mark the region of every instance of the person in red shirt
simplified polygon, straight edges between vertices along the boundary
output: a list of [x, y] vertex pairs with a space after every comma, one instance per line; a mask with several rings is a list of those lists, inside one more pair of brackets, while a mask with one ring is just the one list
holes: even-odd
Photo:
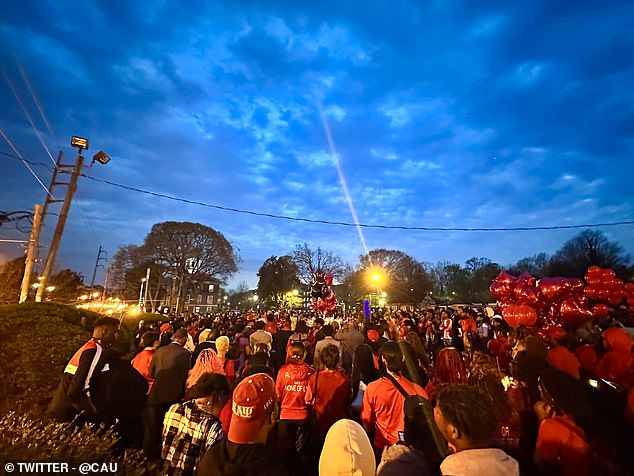
[[404, 405], [405, 397], [395, 385], [390, 377], [396, 380], [409, 395], [419, 395], [427, 399], [426, 391], [420, 386], [406, 379], [402, 374], [405, 367], [405, 361], [404, 356], [397, 342], [389, 341], [381, 347], [381, 357], [389, 377], [385, 376], [369, 384], [365, 392], [361, 412], [361, 421], [368, 434], [373, 436], [373, 445], [379, 456], [384, 447], [392, 445], [399, 441], [399, 433], [404, 432]]
[[305, 399], [307, 405], [313, 405], [317, 418], [317, 428], [320, 439], [324, 439], [330, 427], [337, 421], [348, 417], [347, 407], [350, 394], [350, 384], [342, 371], [338, 370], [339, 360], [339, 349], [333, 345], [329, 345], [320, 350], [320, 361], [325, 368], [310, 377]]
[[[536, 403], [534, 408], [540, 422], [535, 451], [535, 463], [545, 474], [579, 476], [598, 474], [599, 465], [603, 466], [611, 457], [609, 450], [607, 431], [593, 409], [585, 394], [583, 386], [568, 373], [555, 369], [546, 369], [539, 378], [538, 383], [541, 400]], [[605, 446], [602, 457], [603, 461], [597, 461], [594, 457], [590, 441], [599, 439], [604, 442]]]
[[149, 371], [150, 364], [155, 352], [159, 345], [160, 340], [160, 336], [159, 332], [149, 331], [143, 334], [139, 344], [142, 349], [131, 361], [133, 367], [144, 377], [148, 384], [148, 395], [152, 388], [153, 382], [153, 378], [150, 376]]
[[272, 335], [274, 335], [277, 333], [278, 329], [277, 325], [275, 321], [275, 315], [273, 314], [268, 314], [266, 317], [266, 323], [265, 328], [264, 330]]
[[440, 330], [442, 333], [442, 339], [445, 346], [452, 346], [453, 342], [452, 332], [453, 322], [449, 314], [445, 311], [441, 313], [442, 318], [440, 326]]
[[287, 363], [280, 368], [276, 382], [276, 392], [280, 406], [280, 419], [278, 427], [278, 435], [281, 452], [291, 467], [297, 467], [298, 455], [296, 449], [296, 442], [300, 432], [307, 423], [308, 409], [306, 402], [306, 394], [310, 376], [314, 374], [315, 370], [304, 362], [306, 355], [306, 346], [301, 342], [294, 342], [289, 345]]

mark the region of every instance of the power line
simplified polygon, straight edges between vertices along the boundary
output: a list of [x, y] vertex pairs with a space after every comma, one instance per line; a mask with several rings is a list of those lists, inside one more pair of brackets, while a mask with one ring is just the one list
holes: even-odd
[[351, 227], [359, 227], [371, 229], [390, 229], [399, 230], [422, 231], [493, 232], [518, 231], [528, 231], [573, 229], [616, 226], [627, 225], [634, 225], [634, 221], [624, 221], [589, 224], [524, 227], [468, 228], [470, 227], [420, 227], [389, 225], [379, 225], [312, 219], [286, 216], [222, 206], [173, 196], [124, 185], [103, 179], [101, 179], [82, 173], [81, 176], [97, 182], [148, 195], [180, 202], [197, 205], [209, 208], [236, 213], [270, 218], [290, 221]]
[[[524, 231], [542, 231], [620, 226], [629, 225], [634, 225], [634, 220], [626, 220], [611, 222], [586, 224], [520, 227], [420, 227], [356, 223], [313, 219], [287, 216], [228, 207], [178, 197], [125, 185], [81, 173], [81, 176], [91, 180], [135, 192], [179, 202], [230, 212], [255, 216], [298, 222], [353, 227], [360, 227], [370, 229], [417, 231], [467, 232], [501, 232]], [[51, 168], [47, 164], [40, 162], [33, 162], [5, 152], [0, 152], [0, 154], [19, 159], [31, 164]], [[69, 172], [60, 169], [61, 174]]]

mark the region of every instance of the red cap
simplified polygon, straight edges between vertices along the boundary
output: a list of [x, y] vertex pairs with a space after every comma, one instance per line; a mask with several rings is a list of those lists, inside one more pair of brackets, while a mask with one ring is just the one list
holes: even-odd
[[163, 333], [167, 331], [170, 328], [170, 324], [169, 323], [165, 323], [160, 326], [160, 332]]
[[262, 425], [263, 420], [273, 406], [277, 404], [275, 382], [268, 374], [259, 373], [247, 377], [238, 384], [233, 393], [232, 402], [232, 418], [227, 437], [229, 441], [239, 444], [252, 442]]
[[371, 329], [367, 332], [367, 336], [369, 340], [375, 343], [378, 341], [380, 336], [377, 330], [373, 329]]

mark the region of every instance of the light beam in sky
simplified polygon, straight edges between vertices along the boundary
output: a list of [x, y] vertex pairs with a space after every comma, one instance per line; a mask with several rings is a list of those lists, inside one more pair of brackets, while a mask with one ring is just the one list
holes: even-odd
[[330, 152], [334, 160], [338, 174], [340, 182], [354, 222], [362, 245], [366, 255], [368, 255], [369, 251], [363, 234], [353, 201], [349, 191], [339, 156], [336, 150], [327, 118], [322, 106], [318, 103], [318, 107], [323, 127], [329, 144]]

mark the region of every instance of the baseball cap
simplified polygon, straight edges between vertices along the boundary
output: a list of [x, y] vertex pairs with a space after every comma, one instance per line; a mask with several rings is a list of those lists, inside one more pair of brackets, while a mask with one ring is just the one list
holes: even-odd
[[258, 373], [245, 378], [235, 388], [232, 398], [232, 418], [227, 437], [233, 443], [242, 444], [251, 442], [259, 430], [265, 417], [277, 402], [274, 380], [268, 374]]
[[167, 331], [170, 328], [170, 324], [169, 323], [165, 323], [160, 326], [160, 332], [163, 333]]

